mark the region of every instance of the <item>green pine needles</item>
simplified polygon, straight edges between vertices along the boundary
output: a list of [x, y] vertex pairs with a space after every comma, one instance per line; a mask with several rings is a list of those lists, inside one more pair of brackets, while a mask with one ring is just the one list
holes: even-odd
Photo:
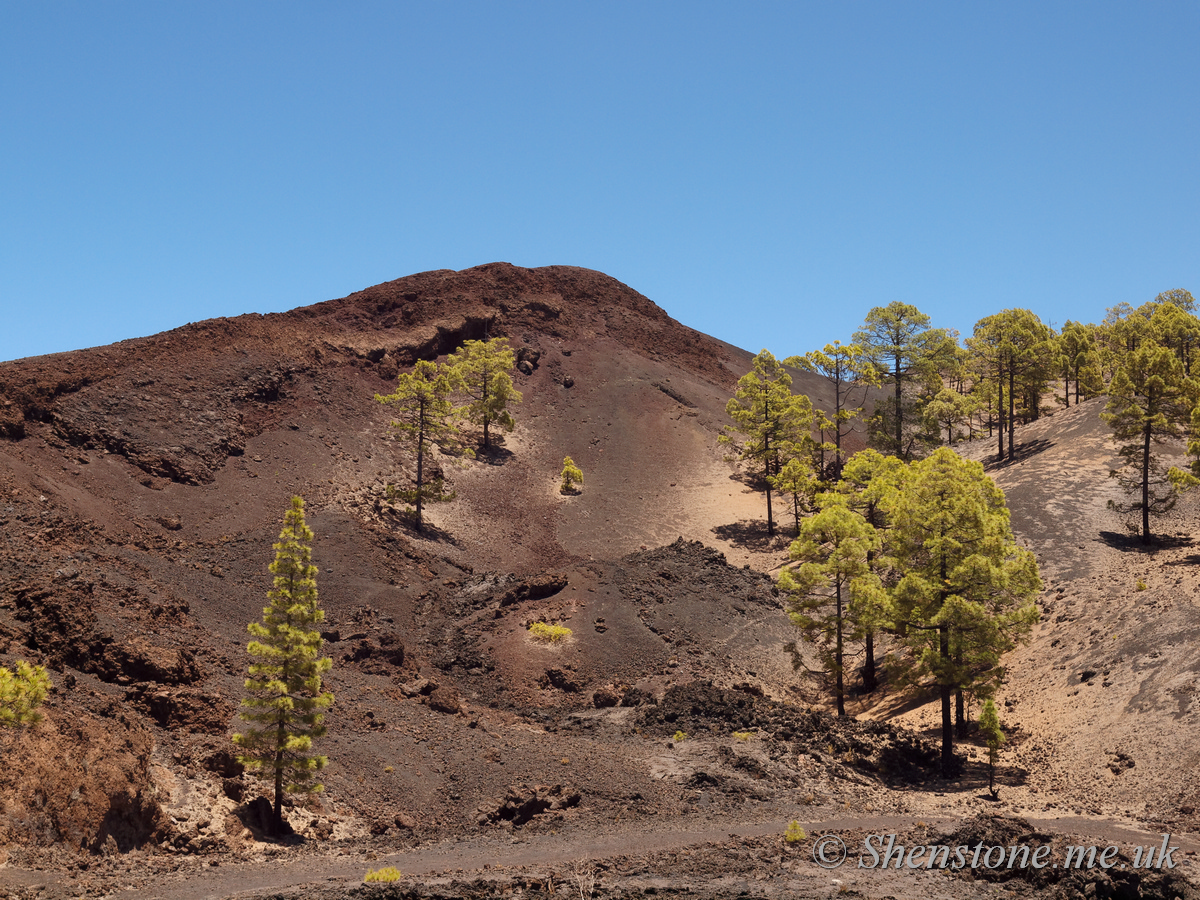
[[314, 780], [316, 772], [326, 766], [328, 758], [312, 753], [312, 740], [325, 735], [324, 712], [333, 702], [333, 694], [322, 690], [322, 675], [331, 669], [332, 659], [320, 656], [322, 638], [316, 628], [325, 618], [318, 604], [316, 581], [317, 568], [311, 564], [312, 531], [305, 525], [303, 499], [293, 496], [278, 542], [273, 545], [277, 556], [269, 568], [274, 577], [274, 588], [267, 594], [271, 604], [263, 609], [263, 622], [251, 622], [247, 628], [254, 637], [246, 648], [252, 658], [241, 717], [249, 727], [232, 738], [243, 751], [238, 760], [274, 785], [274, 825], [282, 831], [282, 798], [284, 793], [317, 793], [324, 787]]
[[39, 709], [50, 689], [50, 680], [43, 666], [34, 666], [24, 661], [18, 661], [15, 673], [6, 668], [0, 667], [0, 727], [18, 728], [35, 724], [42, 718]]
[[582, 471], [574, 462], [572, 458], [568, 456], [564, 458], [564, 463], [561, 475], [560, 493], [565, 494], [575, 494], [580, 492], [578, 485], [582, 485], [584, 479]]

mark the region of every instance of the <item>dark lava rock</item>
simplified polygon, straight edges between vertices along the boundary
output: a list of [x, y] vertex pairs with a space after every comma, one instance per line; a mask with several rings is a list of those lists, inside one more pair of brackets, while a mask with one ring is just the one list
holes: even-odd
[[621, 699], [615, 692], [602, 688], [597, 690], [593, 694], [593, 706], [596, 708], [605, 708], [614, 707], [618, 705]]
[[553, 668], [547, 670], [539, 680], [539, 685], [544, 689], [551, 687], [570, 693], [578, 692], [583, 688], [570, 674], [561, 669]]
[[435, 711], [454, 715], [462, 710], [462, 703], [460, 695], [456, 689], [447, 685], [442, 685], [434, 689], [424, 701], [429, 707]]
[[502, 820], [511, 821], [515, 826], [523, 825], [535, 816], [548, 810], [561, 810], [578, 806], [581, 801], [581, 794], [567, 790], [561, 785], [548, 786], [544, 785], [529, 786], [511, 787], [503, 802], [493, 809], [481, 808], [478, 823], [482, 825]]

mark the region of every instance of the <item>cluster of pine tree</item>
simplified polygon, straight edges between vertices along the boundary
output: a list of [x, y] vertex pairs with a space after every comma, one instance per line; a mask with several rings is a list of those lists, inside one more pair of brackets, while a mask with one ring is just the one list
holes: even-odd
[[[1016, 458], [1016, 428], [1061, 407], [1108, 395], [1106, 414], [1126, 466], [1113, 473], [1132, 498], [1116, 508], [1140, 515], [1140, 534], [1151, 541], [1150, 515], [1170, 508], [1180, 490], [1192, 485], [1200, 465], [1192, 464], [1193, 473], [1160, 465], [1157, 449], [1165, 440], [1191, 437], [1190, 455], [1200, 458], [1200, 417], [1193, 426], [1193, 412], [1200, 403], [1200, 379], [1191, 370], [1200, 333], [1194, 298], [1185, 290], [1171, 290], [1136, 308], [1126, 303], [1109, 309], [1102, 324], [1067, 323], [1057, 332], [1028, 309], [1009, 309], [980, 319], [964, 342], [954, 330], [933, 328], [927, 315], [901, 301], [872, 309], [850, 344], [835, 343], [780, 363], [764, 349], [728, 405], [742, 458], [749, 461], [767, 495], [769, 533], [775, 530], [772, 489], [788, 497], [796, 520], [811, 509], [812, 496], [838, 481], [845, 462], [844, 439], [856, 418], [866, 419], [872, 447], [905, 460], [919, 459], [939, 445], [954, 445], [959, 439], [995, 438], [998, 460]], [[814, 409], [806, 396], [791, 394], [789, 368], [813, 371], [828, 377], [835, 391], [832, 410]]]
[[851, 644], [862, 645], [864, 683], [873, 688], [876, 677], [875, 636], [883, 629], [907, 655], [892, 658], [896, 676], [937, 686], [942, 706], [943, 768], [952, 770], [954, 737], [966, 734], [965, 697], [990, 697], [1003, 677], [1000, 656], [1028, 634], [1039, 616], [1034, 599], [1041, 587], [1033, 554], [1015, 544], [1003, 495], [978, 463], [961, 458], [949, 448], [940, 448], [925, 459], [909, 463], [867, 449], [850, 458], [836, 489], [815, 496], [815, 513], [804, 521], [788, 555], [796, 565], [782, 572], [778, 584], [787, 594], [791, 619], [817, 647], [833, 685], [838, 714], [845, 715], [845, 676]]
[[[423, 527], [423, 510], [425, 502], [449, 499], [441, 479], [427, 482], [425, 478], [426, 456], [431, 447], [445, 448], [460, 443], [462, 422], [466, 421], [482, 427], [481, 443], [485, 452], [490, 449], [492, 429], [497, 426], [511, 432], [515, 424], [507, 405], [523, 399], [510, 378], [516, 359], [505, 337], [484, 341], [468, 340], [442, 364], [424, 360], [418, 361], [412, 372], [399, 374], [396, 390], [386, 395], [376, 395], [377, 401], [394, 407], [396, 419], [391, 423], [399, 439], [412, 445], [416, 460], [415, 488], [396, 494], [414, 506], [413, 522], [419, 532]], [[459, 446], [463, 456], [474, 456], [474, 450]]]
[[[898, 675], [936, 686], [942, 700], [943, 766], [952, 768], [954, 737], [966, 733], [965, 698], [984, 699], [991, 762], [1002, 737], [990, 698], [1003, 676], [1000, 656], [1029, 633], [1038, 616], [1034, 598], [1041, 586], [1034, 557], [1014, 543], [1004, 497], [979, 464], [962, 459], [949, 449], [959, 438], [995, 437], [998, 460], [1016, 458], [1015, 429], [1061, 406], [1108, 395], [1103, 418], [1112, 428], [1124, 466], [1113, 473], [1132, 499], [1116, 509], [1139, 513], [1142, 540], [1151, 540], [1150, 514], [1171, 508], [1179, 491], [1200, 483], [1200, 380], [1191, 373], [1200, 327], [1189, 292], [1167, 291], [1141, 307], [1115, 306], [1099, 326], [1068, 322], [1058, 333], [1027, 309], [1008, 309], [980, 320], [964, 343], [953, 330], [932, 328], [929, 318], [913, 306], [897, 302], [872, 309], [852, 341], [779, 362], [764, 349], [726, 407], [734, 423], [722, 439], [734, 442], [767, 496], [767, 531], [775, 532], [774, 491], [786, 498], [796, 524], [790, 567], [780, 576], [793, 620], [820, 650], [840, 714], [845, 714], [847, 660], [861, 650], [863, 687], [873, 691], [877, 677], [875, 638], [885, 630], [906, 653], [892, 659]], [[808, 397], [792, 393], [789, 368], [813, 370], [829, 379], [835, 395], [831, 411], [816, 410]], [[1190, 436], [1191, 471], [1163, 465], [1155, 449], [1164, 441]], [[846, 459], [844, 440], [855, 418], [866, 419], [873, 448]]]

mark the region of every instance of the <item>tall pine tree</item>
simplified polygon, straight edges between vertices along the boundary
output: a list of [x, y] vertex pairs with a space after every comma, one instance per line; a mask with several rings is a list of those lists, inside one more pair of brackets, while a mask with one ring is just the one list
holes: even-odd
[[1136, 348], [1125, 355], [1109, 388], [1109, 401], [1101, 418], [1111, 427], [1124, 467], [1109, 472], [1127, 492], [1137, 497], [1126, 504], [1110, 501], [1109, 506], [1121, 512], [1140, 512], [1142, 543], [1151, 543], [1150, 516], [1167, 511], [1174, 506], [1178, 492], [1199, 483], [1194, 476], [1177, 468], [1164, 468], [1154, 448], [1166, 440], [1181, 438], [1200, 399], [1200, 383], [1185, 375], [1183, 364], [1177, 355], [1151, 338], [1143, 337]]
[[956, 343], [945, 329], [930, 328], [930, 317], [911, 304], [895, 301], [885, 307], [875, 307], [870, 310], [862, 328], [854, 334], [854, 341], [862, 350], [864, 359], [873, 366], [880, 381], [891, 385], [893, 396], [877, 410], [878, 427], [874, 438], [887, 454], [909, 458], [920, 437], [920, 428], [913, 430], [913, 424], [921, 426], [919, 387], [928, 382], [954, 358]]
[[869, 363], [860, 347], [854, 343], [845, 345], [836, 340], [819, 351], [812, 351], [804, 356], [787, 358], [784, 363], [825, 376], [834, 387], [834, 407], [832, 416], [829, 420], [834, 439], [834, 458], [829, 472], [820, 472], [832, 482], [839, 480], [844, 462], [843, 441], [851, 428], [850, 421], [861, 414], [868, 389], [877, 383], [876, 370]]
[[414, 491], [401, 492], [402, 498], [415, 504], [415, 529], [423, 531], [423, 507], [427, 500], [450, 499], [443, 495], [440, 479], [427, 485], [424, 476], [426, 455], [430, 447], [439, 445], [459, 434], [453, 419], [455, 411], [449, 397], [459, 384], [458, 375], [452, 367], [440, 367], [434, 362], [422, 360], [416, 363], [412, 372], [399, 374], [396, 390], [387, 395], [375, 395], [378, 402], [396, 407], [395, 420], [391, 423], [399, 439], [412, 444], [416, 457], [416, 486]]
[[[813, 419], [813, 406], [805, 395], [792, 395], [790, 376], [772, 354], [764, 349], [754, 358], [752, 370], [740, 379], [734, 397], [728, 402], [726, 410], [735, 423], [726, 430], [739, 432], [743, 437], [740, 449], [740, 457], [751, 462], [755, 467], [766, 492], [768, 533], [774, 535], [774, 521], [772, 505], [772, 478], [780, 473], [787, 460], [798, 454], [805, 441], [811, 442], [810, 430]], [[723, 434], [720, 439], [725, 443], [733, 440], [729, 435]]]
[[514, 388], [511, 376], [515, 363], [515, 356], [506, 338], [498, 337], [486, 341], [468, 340], [448, 359], [447, 364], [456, 375], [459, 390], [468, 396], [468, 402], [460, 411], [470, 421], [483, 427], [483, 449], [490, 449], [490, 430], [494, 424], [508, 431], [512, 431], [516, 423], [508, 409], [508, 404], [521, 402], [523, 396]]
[[964, 727], [963, 694], [969, 690], [987, 697], [1002, 678], [1001, 655], [1027, 636], [1039, 617], [1034, 597], [1042, 589], [1034, 554], [1015, 545], [1004, 496], [978, 462], [963, 459], [943, 446], [926, 459], [912, 464], [904, 489], [891, 496], [888, 513], [893, 527], [888, 539], [891, 561], [903, 575], [893, 590], [891, 618], [914, 654], [914, 677], [929, 677], [939, 690], [942, 710], [942, 768], [948, 776], [955, 768], [953, 749], [955, 734], [952, 701], [956, 701], [960, 730]]
[[274, 588], [268, 593], [269, 605], [263, 609], [263, 622], [251, 622], [247, 628], [254, 638], [246, 649], [255, 661], [250, 664], [241, 716], [248, 728], [232, 738], [242, 751], [238, 760], [274, 784], [273, 818], [277, 833], [283, 831], [282, 802], [284, 793], [310, 793], [322, 790], [314, 775], [327, 764], [327, 758], [312, 752], [312, 740], [325, 735], [324, 712], [333, 702], [333, 694], [322, 690], [322, 675], [331, 669], [332, 659], [320, 656], [322, 640], [318, 627], [325, 617], [318, 604], [316, 582], [317, 568], [311, 564], [312, 531], [305, 524], [303, 499], [293, 496], [277, 543], [273, 544], [277, 556], [268, 569], [274, 577]]
[[790, 559], [802, 563], [799, 567], [781, 572], [778, 586], [789, 595], [790, 617], [808, 639], [819, 645], [824, 667], [833, 680], [837, 714], [845, 717], [845, 666], [848, 640], [862, 638], [865, 629], [884, 606], [884, 592], [879, 578], [871, 569], [871, 555], [879, 550], [880, 542], [874, 528], [847, 505], [845, 495], [823, 493], [818, 499], [821, 510], [803, 522], [799, 536], [789, 550]]

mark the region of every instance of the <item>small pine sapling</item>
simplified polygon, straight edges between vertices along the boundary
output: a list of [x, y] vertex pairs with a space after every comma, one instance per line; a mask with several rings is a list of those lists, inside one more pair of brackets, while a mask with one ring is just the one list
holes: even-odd
[[998, 800], [999, 792], [995, 785], [995, 767], [999, 759], [999, 747], [1004, 741], [1004, 736], [1000, 724], [997, 711], [993, 700], [987, 699], [982, 709], [979, 722], [980, 730], [988, 748], [989, 778], [989, 791], [993, 800]]
[[33, 666], [24, 661], [18, 661], [15, 673], [6, 668], [0, 667], [0, 727], [17, 728], [36, 724], [43, 717], [39, 709], [50, 689], [50, 680], [43, 666]]
[[787, 827], [784, 837], [785, 841], [789, 844], [794, 844], [805, 840], [807, 836], [804, 830], [801, 826], [798, 820], [792, 820]]
[[377, 870], [369, 870], [366, 874], [363, 879], [365, 883], [388, 883], [397, 881], [402, 877], [402, 873], [394, 867], [390, 866], [381, 868]]
[[549, 643], [556, 643], [572, 635], [572, 630], [565, 626], [537, 621], [530, 625], [528, 630], [533, 639]]
[[564, 463], [561, 475], [560, 493], [565, 494], [570, 494], [579, 493], [579, 489], [576, 485], [582, 485], [584, 480], [583, 474], [581, 470], [574, 462], [570, 456], [564, 457]]

